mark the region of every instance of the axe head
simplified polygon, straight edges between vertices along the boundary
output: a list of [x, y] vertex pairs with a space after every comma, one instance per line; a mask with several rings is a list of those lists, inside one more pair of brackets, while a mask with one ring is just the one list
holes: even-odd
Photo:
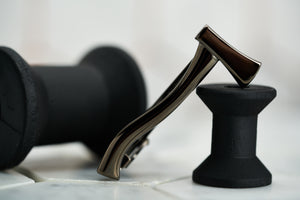
[[208, 26], [205, 26], [201, 31], [196, 37], [196, 38], [209, 52], [220, 60], [226, 67], [241, 87], [245, 87], [252, 81], [259, 69], [261, 65], [261, 63], [245, 55], [233, 47], [224, 40]]

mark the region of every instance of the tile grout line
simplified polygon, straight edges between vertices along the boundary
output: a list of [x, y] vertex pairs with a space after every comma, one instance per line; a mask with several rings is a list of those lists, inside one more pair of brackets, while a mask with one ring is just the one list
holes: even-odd
[[20, 183], [7, 186], [1, 186], [0, 191], [3, 190], [9, 189], [22, 186], [36, 183], [33, 181], [34, 182]]
[[190, 178], [190, 176], [182, 176], [184, 177], [180, 177], [173, 179], [161, 181], [156, 181], [156, 182], [154, 181], [152, 185], [148, 185], [151, 187], [155, 188], [155, 187], [160, 185], [174, 182]]
[[153, 187], [152, 186], [153, 191], [160, 193], [166, 196], [170, 197], [174, 199], [181, 199], [181, 198], [173, 194], [166, 191], [164, 191], [160, 189]]
[[181, 177], [174, 179], [170, 180], [162, 181], [154, 185], [150, 186], [150, 188], [151, 188], [155, 191], [167, 196], [172, 198], [175, 199], [181, 199], [181, 198], [177, 196], [166, 191], [164, 191], [158, 188], [157, 186], [165, 184], [174, 182], [182, 180], [188, 179], [191, 177], [189, 176], [183, 176], [185, 177]]
[[16, 167], [12, 170], [14, 170], [19, 173], [25, 176], [30, 179], [32, 179], [35, 183], [40, 182], [44, 182], [48, 179], [45, 179], [41, 177], [27, 169], [22, 167]]
[[[43, 178], [27, 169], [22, 167], [17, 167], [13, 169], [19, 173], [34, 181], [34, 183], [45, 182], [49, 182], [56, 181], [68, 183], [84, 183], [88, 184], [95, 183], [117, 185], [126, 185], [138, 187], [146, 187], [151, 189], [156, 192], [157, 192], [174, 199], [180, 199], [179, 197], [175, 195], [157, 188], [157, 186], [182, 180], [187, 179], [191, 176], [186, 176], [168, 180], [160, 181], [153, 181], [149, 183], [131, 182], [118, 182], [95, 180], [77, 180], [69, 179], [49, 178]], [[20, 186], [27, 185], [27, 184], [19, 184], [14, 186], [4, 188], [2, 189], [7, 189]], [[31, 183], [27, 183], [29, 184], [33, 184]]]

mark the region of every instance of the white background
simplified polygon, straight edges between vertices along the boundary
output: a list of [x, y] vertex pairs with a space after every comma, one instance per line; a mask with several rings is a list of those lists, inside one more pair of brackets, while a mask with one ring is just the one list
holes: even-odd
[[[299, 81], [300, 63], [300, 1], [280, 0], [254, 0], [242, 1], [238, 0], [216, 1], [201, 1], [197, 0], [189, 1], [159, 0], [146, 1], [140, 0], [106, 0], [76, 0], [25, 0], [0, 0], [0, 44], [11, 47], [24, 57], [26, 61], [32, 64], [58, 64], [73, 65], [90, 49], [96, 46], [110, 44], [118, 46], [128, 51], [138, 62], [144, 74], [149, 92], [150, 103], [153, 102], [188, 62], [193, 56], [197, 46], [197, 42], [194, 38], [204, 25], [208, 24], [228, 42], [249, 56], [263, 62], [262, 68], [253, 83], [274, 86], [278, 91], [277, 101], [282, 101], [282, 105], [291, 104], [298, 105], [300, 98], [298, 94], [300, 87]], [[219, 63], [204, 82], [233, 82], [232, 78]]]

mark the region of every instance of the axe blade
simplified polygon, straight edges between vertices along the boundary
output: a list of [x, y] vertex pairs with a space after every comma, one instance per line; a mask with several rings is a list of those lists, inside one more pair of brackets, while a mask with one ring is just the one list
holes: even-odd
[[220, 60], [229, 71], [241, 87], [246, 87], [254, 78], [260, 68], [261, 64], [260, 62], [255, 60], [244, 54], [230, 45], [208, 26], [206, 25], [196, 37], [197, 40], [209, 51]]

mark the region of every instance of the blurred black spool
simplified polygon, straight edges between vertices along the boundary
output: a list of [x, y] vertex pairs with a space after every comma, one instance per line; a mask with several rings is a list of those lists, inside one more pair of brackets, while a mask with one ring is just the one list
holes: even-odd
[[193, 182], [211, 186], [233, 188], [240, 188], [257, 187], [271, 184], [272, 176], [268, 170], [256, 156], [257, 115], [276, 97], [276, 90], [270, 87], [254, 85], [251, 85], [243, 89], [235, 85], [217, 84], [212, 84], [208, 85], [202, 85], [197, 88], [197, 94], [213, 113], [213, 122], [212, 137], [211, 154], [200, 165], [193, 173]]
[[126, 53], [118, 48], [110, 47], [102, 47], [95, 49], [87, 54], [76, 67], [54, 67], [50, 66], [34, 67], [29, 67], [22, 57], [10, 48], [0, 47], [0, 128], [0, 170], [16, 166], [24, 159], [34, 145], [42, 145], [78, 141], [82, 141], [99, 156], [103, 155], [111, 140], [121, 128], [144, 111], [146, 107], [146, 93], [143, 78], [134, 60]]

